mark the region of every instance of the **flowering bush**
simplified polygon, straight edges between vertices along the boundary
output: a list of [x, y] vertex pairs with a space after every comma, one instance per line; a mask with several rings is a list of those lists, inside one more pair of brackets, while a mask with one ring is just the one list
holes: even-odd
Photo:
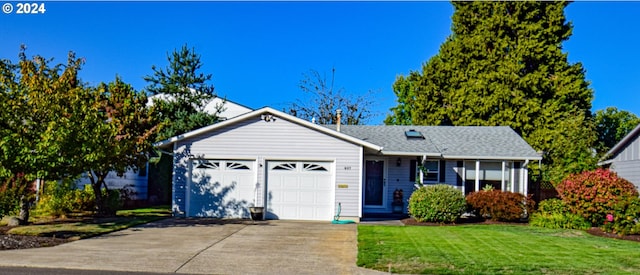
[[582, 216], [594, 226], [599, 226], [603, 224], [607, 216], [620, 201], [638, 197], [638, 192], [632, 183], [622, 178], [618, 177], [616, 173], [605, 169], [598, 169], [594, 171], [586, 171], [582, 173], [570, 175], [557, 186], [558, 193], [570, 212]]
[[422, 187], [413, 192], [409, 200], [409, 205], [408, 210], [410, 215], [420, 222], [428, 221], [433, 222], [455, 222], [458, 217], [464, 212], [466, 205], [465, 199], [461, 191], [452, 186], [444, 184], [436, 184]]
[[611, 213], [606, 214], [603, 230], [607, 232], [611, 232], [619, 235], [640, 234], [640, 198], [630, 198], [632, 199], [623, 200], [617, 203]]
[[530, 197], [526, 197], [519, 193], [515, 193], [506, 191], [494, 190], [489, 191], [485, 190], [470, 193], [466, 198], [467, 202], [472, 209], [484, 218], [489, 218], [493, 220], [506, 221], [516, 221], [525, 217], [534, 209], [535, 203]]
[[529, 223], [532, 226], [542, 227], [554, 229], [587, 229], [591, 227], [591, 224], [585, 220], [582, 216], [568, 212], [564, 203], [559, 199], [554, 198], [541, 201], [539, 204], [538, 210], [530, 216]]

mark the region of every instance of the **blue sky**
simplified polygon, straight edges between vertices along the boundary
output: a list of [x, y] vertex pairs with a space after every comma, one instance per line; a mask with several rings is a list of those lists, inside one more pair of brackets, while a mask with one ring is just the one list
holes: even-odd
[[[213, 74], [212, 83], [219, 95], [252, 108], [267, 106], [282, 109], [304, 96], [297, 86], [305, 73], [316, 70], [329, 76], [332, 68], [336, 70], [336, 85], [349, 93], [361, 94], [371, 90], [375, 93], [373, 113], [377, 114], [368, 124], [381, 124], [390, 107], [397, 105], [391, 86], [398, 75], [406, 75], [412, 70], [419, 70], [424, 62], [437, 53], [440, 46], [450, 33], [452, 6], [449, 2], [45, 2], [45, 14], [15, 14], [17, 2], [9, 2], [15, 7], [11, 14], [0, 13], [0, 58], [17, 59], [20, 44], [28, 46], [27, 54], [54, 58], [55, 63], [64, 63], [70, 49], [87, 61], [80, 74], [83, 80], [92, 84], [111, 81], [118, 75], [139, 90], [147, 86], [142, 77], [152, 74], [151, 66], [166, 67], [166, 55], [185, 44], [195, 49], [204, 64], [202, 72]], [[612, 106], [640, 115], [640, 55], [636, 49], [640, 47], [639, 28], [640, 2], [574, 2], [564, 12], [574, 26], [573, 35], [563, 46], [571, 62], [582, 62], [586, 70], [586, 77], [595, 93], [593, 111]]]

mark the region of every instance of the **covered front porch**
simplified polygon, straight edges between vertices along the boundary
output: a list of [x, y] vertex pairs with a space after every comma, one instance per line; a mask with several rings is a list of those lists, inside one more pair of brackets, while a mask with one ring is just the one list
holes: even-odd
[[527, 166], [530, 160], [522, 159], [493, 159], [489, 158], [481, 159], [448, 159], [440, 156], [424, 155], [367, 155], [364, 159], [362, 198], [363, 214], [390, 213], [402, 214], [407, 212], [408, 200], [418, 184], [430, 185], [439, 184], [448, 184], [456, 187], [465, 195], [491, 186], [493, 189], [528, 194], [528, 173]]

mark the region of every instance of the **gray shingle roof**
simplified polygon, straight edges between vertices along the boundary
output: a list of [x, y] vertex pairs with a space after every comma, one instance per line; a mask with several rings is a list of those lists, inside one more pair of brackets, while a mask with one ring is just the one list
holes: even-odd
[[[382, 154], [400, 153], [440, 155], [446, 158], [502, 158], [539, 159], [540, 155], [522, 138], [508, 126], [427, 126], [363, 125], [341, 125], [341, 132], [357, 138], [383, 147]], [[424, 135], [425, 139], [406, 138], [405, 132], [411, 129], [418, 131]], [[327, 128], [335, 129], [335, 125], [331, 125]]]

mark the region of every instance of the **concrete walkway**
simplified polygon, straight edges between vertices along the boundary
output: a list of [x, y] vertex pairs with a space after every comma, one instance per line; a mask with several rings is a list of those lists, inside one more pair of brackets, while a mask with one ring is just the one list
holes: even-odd
[[338, 225], [327, 222], [272, 221], [256, 222], [247, 221], [195, 219], [168, 219], [89, 239], [76, 241], [54, 247], [19, 250], [0, 251], [0, 266], [14, 266], [147, 272], [202, 274], [382, 274], [381, 272], [360, 268], [355, 265], [357, 253], [357, 228], [355, 224], [346, 224]]

